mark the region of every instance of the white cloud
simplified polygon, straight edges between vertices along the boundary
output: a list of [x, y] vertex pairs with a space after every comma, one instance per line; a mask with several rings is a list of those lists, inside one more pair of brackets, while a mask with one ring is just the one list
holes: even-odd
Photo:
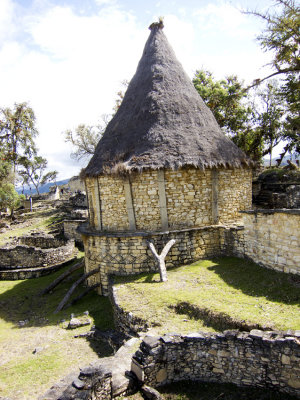
[[[77, 173], [80, 166], [69, 158], [71, 149], [64, 141], [61, 132], [82, 123], [95, 124], [102, 114], [111, 112], [118, 91], [121, 87], [121, 81], [132, 78], [142, 53], [143, 47], [148, 35], [147, 23], [143, 27], [137, 15], [120, 8], [116, 0], [95, 0], [96, 10], [92, 15], [76, 10], [76, 8], [36, 1], [33, 8], [29, 8], [17, 19], [16, 5], [10, 0], [0, 0], [0, 106], [11, 106], [14, 102], [29, 101], [35, 112], [40, 133], [38, 144], [41, 154], [49, 159], [49, 168], [61, 170], [61, 178]], [[254, 43], [255, 30], [235, 8], [223, 2], [214, 1], [197, 10], [194, 16], [186, 3], [184, 6], [186, 13], [172, 9], [165, 17], [165, 32], [177, 56], [190, 76], [198, 68], [204, 67], [211, 69], [219, 77], [235, 72], [241, 77], [251, 80], [259, 76], [257, 69], [268, 61], [265, 56]], [[154, 5], [148, 4], [152, 15], [160, 11]], [[158, 18], [152, 18], [146, 21], [150, 23]]]
[[245, 15], [236, 7], [228, 3], [221, 1], [217, 3], [210, 3], [194, 12], [194, 16], [197, 18], [204, 36], [208, 37], [218, 35], [219, 37], [222, 32], [228, 36], [236, 38], [240, 40], [246, 38], [255, 33], [253, 26], [249, 18]]
[[[89, 17], [76, 15], [69, 7], [54, 7], [41, 15], [24, 17], [22, 29], [31, 37], [27, 45], [19, 42], [8, 42], [0, 53], [0, 105], [9, 105], [16, 101], [29, 101], [36, 114], [40, 134], [38, 145], [42, 154], [50, 154], [62, 149], [70, 152], [63, 140], [61, 132], [80, 123], [95, 124], [102, 114], [111, 112], [121, 80], [130, 79], [134, 72], [148, 32], [140, 32], [132, 15], [112, 8], [101, 11], [96, 15]], [[59, 156], [56, 163], [59, 165]]]
[[10, 0], [1, 0], [0, 3], [0, 42], [11, 37], [15, 30], [13, 23], [14, 6], [12, 1]]

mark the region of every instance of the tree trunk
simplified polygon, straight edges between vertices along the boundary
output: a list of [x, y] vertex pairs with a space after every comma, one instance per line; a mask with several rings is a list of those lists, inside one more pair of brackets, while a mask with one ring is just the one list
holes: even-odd
[[157, 262], [158, 267], [160, 272], [160, 281], [163, 282], [167, 281], [167, 273], [165, 263], [165, 258], [167, 255], [172, 246], [175, 244], [176, 240], [172, 238], [165, 246], [160, 255], [159, 256], [152, 242], [147, 242], [148, 245]]
[[84, 260], [82, 260], [71, 267], [61, 275], [58, 277], [49, 285], [41, 292], [41, 295], [44, 295], [48, 293], [56, 287], [60, 283], [66, 278], [74, 272], [79, 269], [84, 265]]
[[72, 294], [79, 284], [85, 280], [87, 278], [99, 272], [101, 268], [97, 268], [85, 274], [78, 279], [71, 287], [65, 296], [59, 304], [57, 308], [54, 312], [54, 314], [55, 314], [62, 310], [68, 301]]

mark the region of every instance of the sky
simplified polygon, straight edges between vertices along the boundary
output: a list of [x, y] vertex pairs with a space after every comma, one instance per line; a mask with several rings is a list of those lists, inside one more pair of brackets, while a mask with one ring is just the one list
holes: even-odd
[[64, 141], [63, 131], [73, 129], [80, 124], [96, 125], [104, 115], [112, 113], [118, 91], [123, 89], [122, 81], [132, 79], [149, 33], [148, 26], [160, 17], [164, 17], [164, 31], [179, 60], [191, 79], [197, 69], [209, 69], [217, 79], [234, 74], [248, 83], [269, 73], [271, 68], [265, 65], [271, 61], [271, 54], [263, 52], [255, 37], [265, 28], [262, 20], [243, 14], [239, 10], [247, 9], [264, 11], [272, 6], [273, 0], [153, 0], [0, 0], [0, 107], [13, 107], [14, 103], [28, 102], [35, 112], [39, 134], [37, 141], [40, 155], [47, 158], [49, 170], [59, 171], [58, 180], [69, 178], [79, 173], [81, 168], [87, 165], [88, 160], [76, 161], [69, 156], [73, 148]]

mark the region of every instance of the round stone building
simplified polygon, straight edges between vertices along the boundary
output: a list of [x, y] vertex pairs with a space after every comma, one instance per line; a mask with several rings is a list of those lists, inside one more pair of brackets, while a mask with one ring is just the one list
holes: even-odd
[[89, 278], [89, 284], [99, 283], [99, 294], [107, 294], [109, 274], [123, 275], [156, 270], [156, 264], [146, 242], [152, 242], [159, 252], [170, 239], [177, 239], [166, 259], [167, 267], [183, 264], [205, 257], [225, 254], [227, 248], [221, 231], [227, 225], [238, 221], [239, 211], [251, 208], [251, 187], [252, 183], [251, 162], [247, 157], [220, 129], [212, 113], [204, 103], [178, 61], [163, 32], [161, 22], [150, 26], [151, 31], [135, 74], [130, 83], [118, 111], [108, 125], [84, 173], [89, 211], [89, 224], [80, 228], [85, 247], [86, 273], [98, 267], [100, 272]]

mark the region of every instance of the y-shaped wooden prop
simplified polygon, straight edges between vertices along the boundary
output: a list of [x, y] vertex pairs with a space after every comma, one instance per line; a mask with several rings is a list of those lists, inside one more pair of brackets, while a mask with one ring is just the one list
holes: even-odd
[[162, 251], [160, 255], [159, 256], [152, 242], [147, 241], [147, 243], [157, 262], [159, 268], [160, 274], [160, 281], [163, 282], [167, 281], [167, 273], [165, 263], [165, 258], [167, 255], [172, 246], [175, 244], [176, 240], [172, 238], [165, 246]]

